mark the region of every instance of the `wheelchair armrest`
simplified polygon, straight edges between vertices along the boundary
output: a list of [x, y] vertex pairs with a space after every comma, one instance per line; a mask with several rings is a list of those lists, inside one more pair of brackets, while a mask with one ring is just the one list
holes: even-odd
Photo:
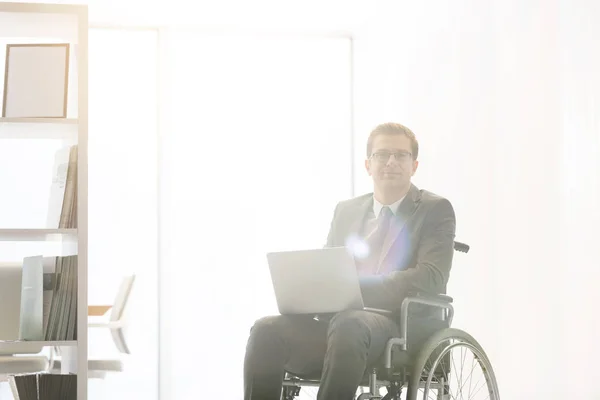
[[454, 310], [452, 304], [451, 305], [452, 298], [449, 296], [438, 294], [424, 294], [408, 295], [403, 301], [401, 307], [401, 333], [405, 339], [407, 334], [408, 308], [411, 303], [421, 304], [433, 307], [444, 309], [448, 311], [447, 317], [448, 323], [450, 326], [453, 318]]
[[400, 318], [400, 331], [401, 337], [397, 338], [393, 338], [388, 341], [385, 347], [384, 358], [384, 366], [389, 372], [392, 367], [392, 349], [396, 346], [400, 346], [405, 352], [408, 341], [408, 306], [412, 303], [423, 304], [448, 310], [448, 323], [451, 324], [454, 313], [454, 309], [451, 304], [453, 300], [452, 297], [441, 294], [436, 294], [416, 292], [411, 292], [402, 302]]
[[409, 306], [412, 303], [421, 304], [447, 310], [447, 319], [450, 326], [451, 324], [454, 311], [452, 306], [453, 298], [443, 294], [434, 294], [418, 292], [410, 292], [406, 298], [403, 301], [401, 305], [401, 332], [404, 334], [406, 330]]
[[450, 325], [451, 323], [454, 311], [451, 304], [453, 300], [450, 296], [439, 294], [417, 293], [410, 293], [403, 301], [401, 307], [400, 329], [401, 337], [399, 338], [392, 338], [387, 343], [384, 355], [384, 367], [389, 370], [391, 367], [392, 350], [394, 346], [400, 346], [405, 351], [407, 350], [408, 336], [408, 313], [409, 305], [413, 303], [418, 304], [422, 304], [448, 310], [447, 320]]
[[392, 311], [383, 309], [372, 308], [368, 307], [364, 307], [363, 311], [367, 311], [390, 317], [393, 317], [394, 313]]
[[386, 344], [384, 355], [384, 367], [388, 372], [391, 371], [392, 365], [392, 351], [394, 346], [401, 346], [405, 351], [406, 347], [406, 338], [390, 338]]
[[453, 301], [453, 297], [442, 294], [434, 294], [419, 292], [412, 292], [408, 294], [408, 297], [414, 297], [427, 300], [438, 301], [450, 303], [454, 302]]

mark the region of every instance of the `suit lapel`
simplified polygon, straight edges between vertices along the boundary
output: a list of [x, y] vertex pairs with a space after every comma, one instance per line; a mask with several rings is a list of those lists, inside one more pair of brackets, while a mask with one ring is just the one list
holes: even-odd
[[352, 223], [349, 230], [350, 237], [361, 237], [361, 235], [366, 218], [369, 212], [373, 207], [373, 200], [372, 196], [368, 196], [365, 201], [358, 205], [355, 214], [357, 217]]
[[396, 213], [393, 223], [391, 224], [382, 247], [382, 250], [380, 255], [378, 267], [380, 267], [387, 257], [390, 250], [404, 228], [408, 219], [412, 217], [418, 206], [420, 201], [420, 194], [419, 190], [416, 186], [411, 184], [411, 186], [405, 198], [400, 204]]

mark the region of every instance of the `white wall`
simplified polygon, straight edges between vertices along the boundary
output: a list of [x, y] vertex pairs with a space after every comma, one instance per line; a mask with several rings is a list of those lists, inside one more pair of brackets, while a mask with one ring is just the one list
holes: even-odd
[[566, 240], [562, 243], [567, 255], [561, 274], [564, 296], [560, 302], [564, 311], [563, 332], [567, 347], [566, 381], [570, 390], [584, 398], [598, 398], [598, 392], [592, 385], [600, 379], [600, 372], [593, 362], [599, 358], [598, 339], [600, 335], [600, 318], [594, 305], [600, 304], [598, 263], [600, 251], [597, 241], [600, 222], [600, 171], [600, 82], [600, 51], [598, 47], [600, 32], [597, 22], [600, 18], [600, 6], [596, 1], [577, 0], [569, 2], [560, 2], [560, 26], [562, 34], [560, 38], [560, 90], [564, 147], [562, 170], [563, 174], [563, 206], [565, 210]]
[[[503, 1], [488, 2], [464, 1], [411, 2], [381, 11], [372, 28], [358, 33], [355, 40], [356, 146], [356, 166], [362, 165], [366, 135], [373, 126], [388, 119], [405, 123], [415, 131], [422, 145], [421, 166], [415, 178], [415, 184], [448, 197], [453, 203], [458, 217], [457, 238], [472, 245], [471, 253], [457, 255], [448, 291], [456, 298], [456, 326], [476, 335], [493, 361], [503, 398], [552, 399], [575, 395], [591, 399], [595, 392], [591, 384], [574, 384], [584, 377], [593, 382], [600, 376], [595, 366], [599, 319], [591, 306], [599, 301], [593, 287], [600, 277], [594, 266], [599, 256], [593, 233], [600, 222], [597, 207], [600, 190], [598, 157], [600, 136], [598, 117], [598, 47], [593, 44], [599, 33], [592, 21], [600, 15], [596, 3], [584, 2]], [[370, 189], [367, 177], [358, 175], [356, 185], [358, 192]]]

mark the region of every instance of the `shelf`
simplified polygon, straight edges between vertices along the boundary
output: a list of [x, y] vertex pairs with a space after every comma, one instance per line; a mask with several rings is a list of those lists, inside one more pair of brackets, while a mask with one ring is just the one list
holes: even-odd
[[48, 118], [0, 118], [0, 139], [65, 139], [73, 141], [76, 140], [78, 133], [78, 119]]
[[65, 239], [71, 240], [77, 237], [77, 229], [0, 229], [0, 241], [61, 241]]
[[32, 347], [39, 346], [46, 347], [57, 346], [64, 347], [62, 346], [75, 347], [78, 345], [78, 341], [37, 341], [5, 340], [0, 340], [0, 350], [4, 351], [7, 350], [13, 350], [11, 349], [19, 350], [20, 347]]
[[40, 124], [77, 124], [79, 119], [73, 118], [0, 118], [0, 123], [13, 124], [27, 124], [31, 123]]

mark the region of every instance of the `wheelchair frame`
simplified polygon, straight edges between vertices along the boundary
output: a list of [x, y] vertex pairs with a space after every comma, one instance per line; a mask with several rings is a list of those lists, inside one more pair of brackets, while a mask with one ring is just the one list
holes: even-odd
[[[399, 376], [399, 379], [383, 380], [378, 380], [378, 368], [372, 368], [369, 374], [368, 385], [369, 391], [358, 396], [357, 400], [378, 399], [387, 400], [400, 399], [402, 389], [406, 384], [408, 388], [407, 400], [417, 400], [417, 390], [423, 385], [422, 374], [417, 377], [411, 377], [410, 381], [406, 379], [406, 369], [414, 367], [412, 365], [403, 367], [399, 375], [393, 371], [392, 356], [394, 348], [399, 347], [404, 352], [408, 351], [408, 330], [409, 308], [410, 304], [421, 304], [437, 308], [444, 311], [444, 319], [449, 327], [437, 331], [430, 336], [428, 340], [441, 335], [449, 338], [457, 336], [462, 338], [465, 344], [473, 350], [480, 362], [487, 363], [486, 368], [491, 377], [486, 376], [486, 384], [491, 385], [489, 389], [491, 400], [499, 400], [498, 389], [494, 374], [486, 354], [478, 343], [469, 335], [465, 332], [451, 328], [454, 312], [452, 297], [441, 294], [412, 293], [404, 299], [401, 305], [400, 337], [388, 339], [383, 356], [383, 367], [388, 377]], [[282, 400], [292, 400], [299, 395], [301, 386], [317, 387], [320, 385], [320, 380], [302, 379], [287, 373], [283, 382]], [[438, 390], [437, 400], [445, 400], [445, 382], [443, 377], [438, 377], [436, 385], [430, 387]], [[466, 243], [454, 242], [454, 249], [460, 252], [467, 253], [470, 248]], [[379, 387], [388, 387], [388, 393], [382, 398], [379, 394]], [[426, 384], [431, 385], [431, 376], [436, 373], [431, 372]], [[427, 350], [425, 345], [419, 351]]]

